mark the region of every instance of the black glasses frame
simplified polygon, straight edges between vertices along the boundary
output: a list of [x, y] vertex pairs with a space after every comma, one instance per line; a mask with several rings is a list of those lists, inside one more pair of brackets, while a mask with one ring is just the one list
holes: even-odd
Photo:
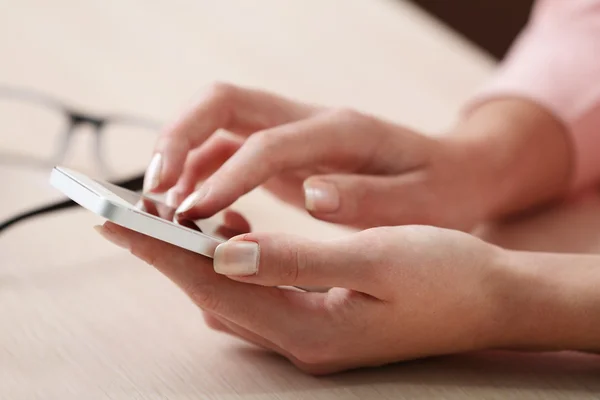
[[[53, 157], [52, 164], [59, 164], [64, 158], [74, 135], [80, 126], [87, 125], [93, 128], [95, 139], [94, 153], [97, 162], [103, 169], [108, 170], [102, 158], [102, 133], [105, 126], [112, 123], [128, 124], [155, 130], [159, 130], [162, 124], [154, 120], [133, 116], [120, 114], [102, 115], [97, 115], [79, 110], [58, 99], [44, 93], [20, 87], [0, 85], [0, 98], [9, 98], [10, 100], [31, 102], [54, 110], [64, 115], [67, 123], [56, 152]], [[18, 223], [34, 217], [74, 207], [76, 203], [70, 200], [66, 200], [45, 205], [16, 215], [0, 222], [0, 234], [10, 227]], [[141, 173], [130, 178], [110, 182], [116, 185], [134, 191], [142, 191], [144, 175]]]

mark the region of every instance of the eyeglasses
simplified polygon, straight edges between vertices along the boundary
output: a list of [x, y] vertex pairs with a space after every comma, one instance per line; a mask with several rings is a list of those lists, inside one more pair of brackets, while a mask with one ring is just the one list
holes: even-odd
[[[161, 124], [157, 121], [128, 115], [116, 114], [98, 115], [82, 111], [46, 94], [24, 88], [0, 85], [0, 166], [37, 169], [43, 171], [46, 179], [52, 166], [59, 164], [94, 174], [122, 187], [136, 191], [142, 190], [143, 181], [143, 170], [147, 161], [146, 157], [150, 155]], [[17, 214], [4, 221], [0, 221], [0, 233], [17, 223], [35, 216], [75, 206], [74, 202], [67, 200], [53, 203]], [[78, 149], [74, 144], [85, 137], [88, 141], [91, 153], [84, 155], [73, 151]]]

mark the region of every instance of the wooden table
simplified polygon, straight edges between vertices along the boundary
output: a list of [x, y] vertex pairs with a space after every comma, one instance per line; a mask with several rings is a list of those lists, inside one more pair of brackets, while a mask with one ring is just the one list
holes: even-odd
[[[490, 75], [494, 63], [413, 7], [400, 1], [372, 0], [313, 0], [248, 2], [244, 0], [156, 2], [133, 0], [101, 2], [1, 0], [0, 4], [0, 82], [28, 86], [51, 93], [89, 110], [129, 112], [167, 120], [175, 114], [201, 86], [216, 80], [261, 87], [313, 102], [359, 108], [431, 133], [441, 132], [451, 124], [463, 100]], [[600, 360], [596, 357], [570, 353], [521, 355], [505, 353], [486, 353], [438, 358], [320, 378], [303, 375], [282, 359], [206, 329], [196, 308], [173, 285], [153, 269], [99, 238], [90, 228], [100, 220], [80, 208], [29, 221], [0, 236], [0, 399], [139, 399], [272, 398], [295, 399], [366, 398], [407, 399], [456, 398], [591, 399], [600, 397]], [[488, 229], [484, 234], [490, 240], [511, 247], [544, 250], [593, 252], [600, 250], [600, 196], [592, 195], [568, 206]], [[313, 220], [279, 203], [259, 191], [241, 199], [237, 207], [247, 215], [256, 229], [297, 232], [322, 238], [345, 233], [340, 228]], [[1, 195], [0, 218], [60, 196], [47, 185], [47, 172], [0, 163]], [[35, 144], [45, 132], [37, 131], [8, 136], [0, 131], [0, 151], [7, 140]], [[86, 161], [85, 134], [76, 145], [78, 163]], [[129, 155], [146, 161], [150, 154], [128, 150]]]

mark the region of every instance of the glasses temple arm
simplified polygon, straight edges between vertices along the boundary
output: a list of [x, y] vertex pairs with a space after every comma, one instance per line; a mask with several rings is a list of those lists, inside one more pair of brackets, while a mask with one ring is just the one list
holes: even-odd
[[[33, 217], [42, 215], [56, 211], [73, 207], [77, 205], [76, 203], [71, 200], [66, 200], [64, 201], [57, 202], [28, 211], [19, 214], [4, 221], [0, 222], [0, 234], [5, 230], [19, 222], [26, 220]], [[142, 189], [144, 176], [140, 175], [125, 180], [114, 182], [110, 182], [116, 185], [133, 191], [138, 191]]]

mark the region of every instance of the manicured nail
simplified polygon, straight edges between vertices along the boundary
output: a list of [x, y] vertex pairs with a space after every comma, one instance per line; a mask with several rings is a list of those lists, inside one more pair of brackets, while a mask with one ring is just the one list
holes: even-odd
[[120, 247], [125, 249], [129, 249], [129, 243], [120, 236], [116, 234], [102, 225], [98, 225], [93, 227], [97, 232], [107, 240], [116, 245]]
[[160, 181], [160, 175], [162, 167], [162, 156], [159, 152], [153, 156], [153, 157], [146, 171], [143, 188], [143, 192], [149, 192], [155, 189], [159, 185]]
[[166, 194], [166, 200], [165, 198], [166, 205], [172, 208], [176, 208], [178, 205], [178, 200], [179, 194], [173, 189], [169, 189]]
[[307, 210], [311, 211], [329, 213], [337, 211], [340, 205], [340, 197], [336, 186], [330, 183], [318, 180], [305, 181], [304, 187], [305, 199], [305, 206]]
[[177, 214], [185, 213], [191, 209], [205, 197], [208, 191], [208, 189], [202, 186], [199, 190], [189, 195], [181, 204], [176, 211]]
[[259, 247], [258, 243], [246, 241], [230, 241], [218, 245], [215, 251], [214, 260], [214, 271], [220, 274], [232, 276], [245, 276], [254, 275], [258, 272], [259, 256]]

